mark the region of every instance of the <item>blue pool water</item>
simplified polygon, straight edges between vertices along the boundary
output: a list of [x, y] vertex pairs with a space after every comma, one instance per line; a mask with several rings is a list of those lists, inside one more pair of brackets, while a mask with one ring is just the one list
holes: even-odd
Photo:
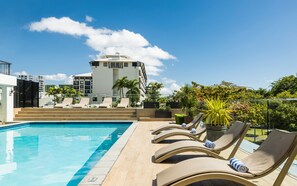
[[35, 186], [46, 185], [48, 186], [77, 185], [94, 165], [110, 148], [132, 123], [126, 122], [124, 123], [107, 123], [61, 124], [46, 124], [36, 123], [10, 128], [0, 129], [0, 185], [3, 186]]

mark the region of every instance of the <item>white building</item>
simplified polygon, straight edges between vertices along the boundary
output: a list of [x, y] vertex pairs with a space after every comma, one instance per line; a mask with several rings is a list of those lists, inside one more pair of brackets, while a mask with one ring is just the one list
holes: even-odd
[[92, 73], [90, 72], [91, 73], [87, 73], [75, 75], [73, 77], [73, 88], [80, 91], [85, 95], [83, 96], [89, 96], [90, 93], [91, 95], [93, 88], [92, 77]]
[[[144, 63], [139, 61], [132, 60], [130, 57], [124, 55], [117, 54], [113, 55], [106, 55], [102, 56], [99, 60], [91, 61], [90, 64], [92, 69], [93, 87], [93, 91], [92, 95], [93, 99], [93, 102], [97, 102], [100, 103], [104, 97], [112, 97], [115, 99], [120, 96], [118, 90], [113, 90], [112, 88], [116, 81], [121, 78], [125, 76], [130, 80], [137, 79], [139, 82], [140, 95], [141, 93], [140, 99], [141, 101], [145, 99], [145, 89], [147, 81], [147, 77]], [[124, 90], [125, 94], [127, 90]]]
[[13, 114], [14, 94], [14, 86], [18, 85], [17, 84], [16, 77], [10, 75], [10, 65], [12, 64], [2, 61], [0, 61], [0, 121], [10, 122], [13, 121]]
[[26, 75], [18, 75], [17, 78], [23, 80], [38, 82], [39, 82], [39, 96], [40, 98], [44, 97], [45, 93], [45, 84], [44, 77], [42, 76], [35, 76], [37, 77], [28, 74]]

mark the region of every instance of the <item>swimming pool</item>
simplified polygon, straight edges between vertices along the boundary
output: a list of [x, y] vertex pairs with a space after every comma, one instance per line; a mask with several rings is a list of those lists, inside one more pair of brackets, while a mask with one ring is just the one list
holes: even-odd
[[78, 184], [94, 165], [110, 148], [133, 122], [91, 123], [63, 123], [36, 123], [24, 124], [7, 128], [0, 128], [0, 185], [44, 185], [51, 186], [68, 185], [70, 186]]

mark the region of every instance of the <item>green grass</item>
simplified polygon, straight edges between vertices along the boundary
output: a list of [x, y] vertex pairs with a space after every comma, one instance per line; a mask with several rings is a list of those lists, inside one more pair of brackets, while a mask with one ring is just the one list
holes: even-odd
[[[255, 140], [253, 134], [254, 136], [254, 129], [252, 128], [248, 130], [247, 135], [251, 135], [249, 136], [245, 136], [245, 138], [243, 138], [253, 143], [259, 144], [260, 145], [262, 141], [266, 139], [267, 137], [267, 130], [265, 129], [261, 130], [263, 129], [256, 129], [256, 141], [253, 140]], [[297, 160], [297, 156], [296, 155], [295, 160]]]

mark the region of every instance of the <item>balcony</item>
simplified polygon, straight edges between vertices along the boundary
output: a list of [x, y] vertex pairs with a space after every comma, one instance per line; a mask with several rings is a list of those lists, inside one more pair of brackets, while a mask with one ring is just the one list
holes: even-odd
[[11, 63], [10, 63], [0, 60], [0, 74], [10, 75], [10, 69]]

